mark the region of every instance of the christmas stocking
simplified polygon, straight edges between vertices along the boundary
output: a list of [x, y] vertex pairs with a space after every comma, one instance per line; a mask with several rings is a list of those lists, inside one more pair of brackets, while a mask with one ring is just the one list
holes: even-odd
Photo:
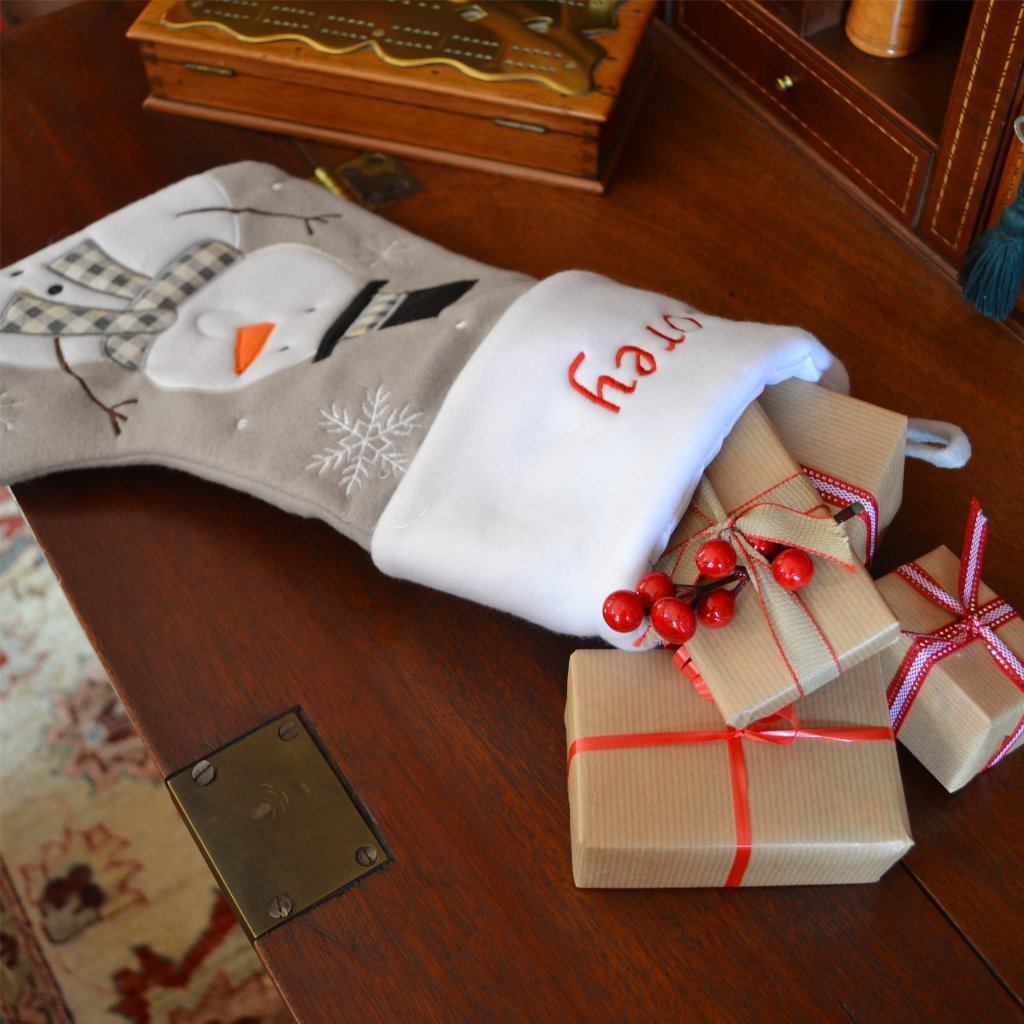
[[845, 388], [845, 371], [815, 339], [799, 329], [721, 320], [665, 296], [625, 287], [592, 273], [569, 271], [538, 282], [449, 252], [271, 166], [244, 162], [185, 179], [0, 272], [0, 474], [5, 483], [76, 467], [160, 462], [249, 492], [292, 512], [319, 517], [370, 550], [381, 570], [503, 609], [558, 631], [623, 641], [602, 622], [603, 597], [626, 581], [639, 578], [661, 551], [705, 467], [742, 411], [765, 386], [793, 376]]

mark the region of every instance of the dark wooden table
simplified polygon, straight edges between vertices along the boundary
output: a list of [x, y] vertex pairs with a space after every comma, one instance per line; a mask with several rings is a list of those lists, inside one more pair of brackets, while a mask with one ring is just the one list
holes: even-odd
[[[950, 798], [911, 758], [901, 755], [917, 848], [877, 886], [745, 891], [581, 892], [570, 874], [562, 715], [567, 656], [578, 645], [493, 611], [382, 577], [365, 553], [326, 527], [169, 470], [135, 469], [68, 473], [17, 487], [18, 498], [160, 768], [168, 775], [280, 712], [299, 704], [375, 817], [396, 858], [391, 868], [270, 933], [255, 946], [301, 1021], [909, 1021], [1019, 1021], [1024, 1006], [1020, 810], [1024, 802], [1024, 754]], [[1024, 598], [1024, 533], [1021, 529], [1024, 352], [1015, 337], [966, 308], [952, 283], [925, 264], [706, 74], [685, 52], [661, 41], [662, 66], [609, 196], [598, 197], [428, 165], [412, 165], [426, 191], [388, 211], [397, 223], [475, 258], [539, 275], [578, 265], [680, 297], [723, 316], [803, 323], [846, 360], [858, 395], [887, 407], [961, 423], [972, 436], [976, 456], [959, 474], [909, 464], [903, 510], [883, 543], [881, 571], [943, 543], [958, 548], [968, 500], [977, 493], [995, 521], [986, 580], [1018, 607]], [[3, 33], [3, 263], [10, 262], [182, 176], [243, 157], [266, 160], [303, 175], [309, 167], [289, 140], [142, 113], [145, 81], [137, 55], [123, 39], [132, 11], [92, 2]]]

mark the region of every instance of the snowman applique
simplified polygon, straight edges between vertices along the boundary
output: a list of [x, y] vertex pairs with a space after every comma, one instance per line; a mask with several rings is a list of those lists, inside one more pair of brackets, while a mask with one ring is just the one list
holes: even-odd
[[[385, 279], [361, 279], [335, 257], [302, 243], [277, 243], [245, 254], [223, 240], [193, 242], [151, 278], [118, 263], [87, 237], [46, 265], [56, 278], [43, 297], [26, 290], [16, 291], [0, 314], [3, 362], [16, 366], [52, 365], [54, 358], [107, 413], [116, 434], [126, 416], [117, 406], [108, 406], [92, 394], [87, 382], [75, 368], [107, 359], [128, 371], [142, 371], [157, 387], [176, 390], [235, 391], [298, 362], [326, 360], [342, 340], [435, 316], [467, 293], [477, 281], [459, 280], [417, 290], [394, 290]], [[60, 300], [61, 278], [97, 294], [96, 305], [71, 305]]]

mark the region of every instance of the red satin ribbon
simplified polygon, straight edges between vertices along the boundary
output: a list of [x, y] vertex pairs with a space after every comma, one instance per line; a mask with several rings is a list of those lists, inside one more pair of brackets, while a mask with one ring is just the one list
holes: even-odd
[[[729, 764], [736, 835], [736, 851], [724, 885], [728, 887], [740, 887], [751, 856], [752, 834], [747, 771], [742, 741], [749, 740], [787, 745], [798, 739], [817, 739], [848, 743], [852, 742], [892, 740], [891, 728], [866, 726], [807, 729], [801, 728], [791, 707], [780, 712], [759, 720], [742, 729], [727, 726], [721, 730], [675, 731], [610, 735], [578, 738], [570, 745], [567, 757], [567, 772], [577, 754], [597, 751], [634, 749], [726, 741]], [[779, 727], [779, 723], [788, 723], [788, 727]]]
[[673, 656], [673, 662], [692, 683], [696, 691], [704, 700], [713, 701], [713, 697], [706, 683], [686, 649], [684, 645], [680, 645], [676, 650]]

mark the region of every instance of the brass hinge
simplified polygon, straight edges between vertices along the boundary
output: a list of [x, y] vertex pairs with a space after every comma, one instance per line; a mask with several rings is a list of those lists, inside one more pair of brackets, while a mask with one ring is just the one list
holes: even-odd
[[191, 70], [207, 74], [212, 74], [231, 77], [236, 74], [235, 70], [231, 68], [189, 61], [185, 61], [183, 66]]
[[495, 117], [492, 122], [497, 126], [540, 134], [548, 134], [548, 128], [542, 125], [501, 117]]
[[287, 713], [166, 779], [170, 793], [200, 849], [251, 939], [258, 937], [389, 862], [389, 852], [295, 711]]

